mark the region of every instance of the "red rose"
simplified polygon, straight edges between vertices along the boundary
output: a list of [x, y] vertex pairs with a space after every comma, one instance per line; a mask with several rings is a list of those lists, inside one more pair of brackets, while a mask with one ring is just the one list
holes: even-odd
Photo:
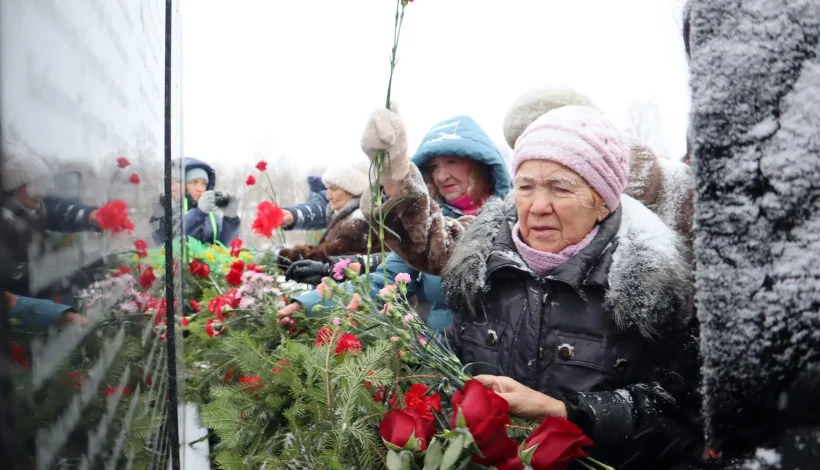
[[[574, 424], [563, 418], [548, 416], [527, 438], [522, 446], [522, 459], [536, 470], [564, 470], [576, 459], [588, 457], [588, 453], [582, 448], [593, 446], [593, 441], [587, 436]], [[525, 458], [527, 452], [532, 452], [535, 447], [528, 463]]]
[[128, 216], [128, 207], [126, 203], [120, 200], [114, 200], [106, 204], [97, 210], [96, 219], [98, 225], [101, 229], [109, 231], [115, 234], [124, 231], [131, 233], [135, 229], [134, 225]]
[[198, 313], [201, 311], [201, 307], [199, 303], [196, 299], [191, 299], [190, 301], [190, 305], [193, 312], [194, 313]]
[[263, 160], [260, 160], [256, 165], [255, 167], [260, 171], [266, 171], [267, 167], [267, 162]]
[[[430, 395], [426, 395], [430, 387], [419, 383], [412, 385], [408, 391], [404, 396], [406, 408], [415, 410], [424, 416], [433, 419], [433, 415], [431, 409], [441, 413], [441, 398], [436, 392]], [[390, 405], [395, 407], [398, 398], [394, 397], [390, 400]]]
[[[392, 409], [388, 411], [380, 424], [379, 431], [382, 438], [386, 444], [391, 444], [400, 450], [405, 448], [422, 451], [426, 449], [429, 442], [436, 432], [436, 428], [433, 419], [422, 416], [421, 414], [412, 409], [396, 410], [398, 409]], [[409, 442], [411, 435], [415, 435], [416, 443]]]
[[126, 398], [130, 396], [131, 392], [129, 386], [119, 387], [115, 387], [109, 386], [105, 389], [104, 393], [106, 397], [113, 395], [117, 393], [121, 393], [122, 397]]
[[206, 332], [209, 336], [216, 337], [220, 336], [224, 334], [226, 329], [226, 326], [224, 322], [221, 318], [211, 318], [207, 323], [205, 328]]
[[268, 238], [272, 237], [273, 231], [279, 228], [282, 224], [284, 220], [284, 214], [281, 208], [269, 201], [261, 201], [257, 207], [257, 216], [252, 225], [253, 232]]
[[122, 157], [117, 158], [117, 166], [122, 169], [126, 168], [130, 165], [130, 161], [125, 157], [121, 156]]
[[147, 250], [148, 246], [144, 240], [138, 239], [134, 243], [136, 253], [139, 258], [144, 258], [148, 256]]
[[241, 239], [237, 238], [233, 240], [232, 240], [230, 244], [231, 252], [231, 256], [233, 257], [237, 257], [240, 255], [241, 249], [243, 242]]
[[246, 180], [246, 184], [247, 186], [251, 186], [255, 184], [256, 182], [256, 180], [254, 176], [253, 175], [249, 175]]
[[493, 391], [476, 380], [472, 379], [465, 383], [463, 390], [458, 391], [452, 396], [453, 412], [451, 422], [453, 428], [457, 427], [457, 416], [460, 411], [478, 447], [484, 455], [484, 459], [474, 459], [478, 463], [484, 463], [498, 462], [509, 459], [516, 454], [515, 443], [508, 437], [506, 427], [511, 421], [509, 415], [509, 406], [507, 402]]
[[258, 394], [258, 392], [262, 390], [264, 386], [264, 383], [258, 374], [253, 376], [243, 376], [239, 378], [240, 385], [245, 392], [252, 396]]
[[139, 278], [139, 282], [140, 286], [144, 289], [150, 289], [153, 284], [157, 279], [153, 271], [153, 267], [149, 267], [144, 271], [143, 271]]
[[129, 177], [129, 182], [133, 184], [139, 184], [141, 180], [140, 179], [139, 175], [136, 173], [132, 173]]
[[26, 368], [30, 367], [29, 361], [25, 354], [24, 348], [20, 344], [12, 343], [10, 346], [10, 358], [14, 364], [21, 368]]

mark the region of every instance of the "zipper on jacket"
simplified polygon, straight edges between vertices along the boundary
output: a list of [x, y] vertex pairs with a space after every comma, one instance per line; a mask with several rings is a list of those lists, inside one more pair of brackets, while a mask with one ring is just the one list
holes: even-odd
[[549, 293], [546, 285], [540, 284], [543, 290], [541, 311], [540, 314], [541, 320], [539, 328], [539, 332], [537, 354], [537, 365], [539, 369], [544, 358], [544, 349], [543, 345], [545, 330], [549, 320], [550, 315], [549, 314], [548, 307]]

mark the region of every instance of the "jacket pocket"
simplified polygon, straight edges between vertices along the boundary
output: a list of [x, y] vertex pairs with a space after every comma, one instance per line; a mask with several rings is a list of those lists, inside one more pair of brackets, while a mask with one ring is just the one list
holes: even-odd
[[503, 375], [501, 356], [507, 345], [508, 340], [505, 336], [507, 329], [506, 325], [496, 322], [488, 321], [481, 324], [466, 322], [462, 324], [460, 335], [462, 350], [462, 362], [472, 375], [484, 374]]
[[581, 392], [605, 390], [622, 387], [635, 382], [639, 366], [638, 354], [634, 344], [630, 343], [627, 338], [623, 338], [616, 335], [605, 339], [600, 337], [560, 332], [553, 332], [548, 343], [551, 348], [551, 379], [560, 384], [562, 389]]

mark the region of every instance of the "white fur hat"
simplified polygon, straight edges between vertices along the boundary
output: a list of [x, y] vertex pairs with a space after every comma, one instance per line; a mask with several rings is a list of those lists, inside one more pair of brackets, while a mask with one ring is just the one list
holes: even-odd
[[46, 163], [27, 146], [21, 142], [4, 138], [2, 142], [2, 189], [7, 192], [13, 191], [23, 186], [29, 186], [33, 193], [42, 195], [49, 189], [51, 181], [51, 173]]
[[508, 145], [513, 149], [517, 139], [529, 125], [541, 116], [554, 109], [569, 105], [575, 105], [586, 106], [598, 110], [590, 98], [583, 94], [569, 88], [551, 87], [546, 87], [528, 91], [517, 98], [506, 114], [503, 125], [504, 134]]
[[368, 173], [369, 167], [368, 162], [364, 161], [353, 163], [349, 163], [334, 165], [328, 168], [324, 173], [322, 177], [323, 183], [327, 186], [332, 185], [342, 189], [355, 196], [359, 196], [365, 192], [369, 185], [369, 180]]

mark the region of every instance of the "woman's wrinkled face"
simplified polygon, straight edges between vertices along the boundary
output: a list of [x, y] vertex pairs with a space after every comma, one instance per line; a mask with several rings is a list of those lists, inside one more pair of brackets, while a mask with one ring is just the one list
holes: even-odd
[[597, 224], [608, 216], [609, 211], [591, 187], [577, 173], [557, 163], [544, 160], [528, 160], [520, 166], [515, 176], [515, 202], [518, 215], [521, 237], [526, 244], [536, 250], [552, 253], [559, 253], [568, 246], [579, 243]]
[[207, 188], [207, 180], [199, 178], [186, 183], [186, 192], [194, 201], [198, 201]]
[[469, 159], [458, 157], [434, 157], [428, 162], [426, 166], [434, 185], [439, 193], [446, 201], [450, 202], [459, 198], [468, 192], [470, 183], [470, 174], [472, 167], [472, 163]]
[[337, 211], [344, 207], [354, 196], [346, 191], [338, 187], [330, 184], [327, 188], [327, 197], [330, 207], [333, 211]]

